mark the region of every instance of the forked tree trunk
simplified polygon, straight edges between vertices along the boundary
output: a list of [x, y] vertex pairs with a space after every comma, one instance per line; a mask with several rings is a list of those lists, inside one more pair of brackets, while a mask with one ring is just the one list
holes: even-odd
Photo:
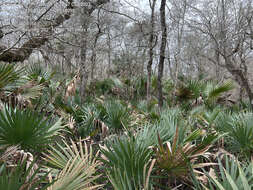
[[158, 68], [158, 92], [159, 108], [162, 108], [163, 104], [163, 96], [162, 89], [163, 91], [162, 84], [162, 80], [164, 67], [165, 53], [167, 38], [166, 22], [165, 18], [165, 14], [166, 0], [161, 0], [160, 13], [160, 19], [162, 32], [162, 36], [160, 50], [160, 56]]

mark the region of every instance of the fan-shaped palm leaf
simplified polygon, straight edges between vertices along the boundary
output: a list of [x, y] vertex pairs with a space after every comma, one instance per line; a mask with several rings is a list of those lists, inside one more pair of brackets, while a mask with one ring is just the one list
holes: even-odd
[[87, 157], [79, 161], [78, 157], [73, 159], [74, 160], [69, 160], [66, 165], [63, 169], [56, 177], [56, 181], [53, 185], [48, 188], [48, 190], [91, 190], [102, 186], [104, 185], [91, 185], [91, 183], [95, 181], [99, 176], [93, 176], [93, 175], [96, 171], [96, 167], [100, 164], [96, 163], [95, 163], [91, 165], [88, 163], [88, 159]]
[[207, 82], [205, 90], [205, 93], [207, 97], [207, 101], [209, 102], [213, 102], [215, 100], [220, 96], [225, 93], [233, 89], [234, 89], [234, 85], [232, 81], [227, 81], [225, 82], [220, 84], [216, 84], [213, 82]]
[[245, 112], [247, 113], [234, 113], [230, 114], [226, 113], [221, 113], [215, 123], [216, 125], [216, 129], [221, 132], [226, 133], [228, 134], [227, 138], [232, 138], [231, 144], [233, 148], [234, 151], [241, 151], [248, 157], [250, 156], [253, 148], [253, 113], [249, 112]]
[[64, 125], [63, 127], [60, 119], [54, 124], [50, 124], [48, 120], [44, 119], [43, 116], [28, 110], [22, 111], [17, 109], [13, 109], [5, 105], [5, 108], [0, 111], [0, 145], [20, 145], [22, 149], [32, 151], [38, 151], [42, 149], [47, 147], [52, 141], [54, 136], [58, 135], [58, 132], [63, 130]]
[[118, 131], [125, 128], [129, 126], [131, 118], [127, 107], [123, 105], [118, 101], [110, 101], [106, 103], [106, 109], [107, 115], [106, 122], [108, 127], [116, 130], [117, 131]]
[[53, 182], [53, 180], [50, 184], [48, 181], [46, 186], [41, 184], [46, 181], [48, 173], [40, 173], [40, 168], [36, 169], [33, 173], [34, 174], [30, 175], [31, 170], [32, 170], [35, 163], [36, 162], [32, 162], [29, 167], [30, 168], [26, 168], [26, 160], [22, 161], [24, 162], [19, 162], [19, 164], [13, 168], [11, 169], [7, 168], [5, 164], [3, 164], [0, 168], [0, 189], [13, 190], [35, 190], [37, 189], [46, 190], [48, 186], [50, 186]]
[[179, 99], [185, 101], [198, 98], [201, 94], [203, 92], [204, 88], [205, 87], [203, 82], [199, 80], [189, 80], [186, 82], [181, 84], [181, 85], [177, 90], [176, 94]]
[[36, 81], [40, 84], [46, 82], [48, 82], [54, 77], [55, 73], [56, 72], [54, 72], [49, 69], [46, 70], [40, 63], [34, 63], [36, 64], [31, 64], [27, 67], [26, 68], [26, 72], [28, 76], [29, 79], [32, 80]]
[[114, 187], [118, 187], [123, 190], [124, 189], [142, 189], [145, 184], [145, 179], [148, 175], [148, 171], [143, 169], [149, 167], [150, 167], [151, 150], [143, 146], [139, 146], [133, 137], [127, 138], [128, 137], [123, 137], [119, 139], [115, 139], [115, 141], [107, 143], [105, 147], [101, 147], [101, 151], [103, 154], [103, 162], [105, 163], [107, 172]]
[[22, 69], [17, 69], [14, 64], [10, 64], [0, 63], [0, 90], [6, 87], [11, 84], [12, 84], [19, 79], [23, 71]]
[[45, 160], [48, 162], [49, 166], [55, 169], [52, 173], [57, 180], [48, 190], [89, 190], [97, 188], [103, 185], [93, 185], [94, 180], [100, 176], [95, 175], [96, 169], [100, 164], [96, 159], [98, 152], [94, 157], [92, 147], [88, 147], [86, 143], [80, 140], [77, 146], [72, 139], [70, 144], [63, 140], [63, 145], [57, 143], [55, 147], [51, 147], [46, 155]]
[[46, 155], [45, 160], [49, 163], [52, 168], [61, 169], [63, 169], [67, 164], [69, 160], [74, 160], [75, 158], [78, 162], [78, 160], [82, 160], [88, 158], [87, 162], [92, 165], [96, 162], [96, 157], [98, 153], [98, 151], [96, 154], [94, 158], [92, 147], [88, 147], [86, 143], [79, 140], [78, 145], [72, 140], [70, 140], [70, 144], [63, 140], [62, 143], [64, 144], [61, 144], [57, 143], [54, 147], [50, 147], [47, 154], [44, 155]]

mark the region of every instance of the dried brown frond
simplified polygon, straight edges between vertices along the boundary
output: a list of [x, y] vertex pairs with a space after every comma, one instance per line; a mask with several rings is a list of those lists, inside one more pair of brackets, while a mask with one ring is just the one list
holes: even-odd
[[[0, 156], [0, 161], [4, 161], [3, 162], [7, 161], [10, 156], [13, 155], [18, 151], [19, 147], [20, 146], [10, 146], [9, 148], [8, 146], [4, 153]], [[4, 149], [7, 147], [1, 147], [0, 149]]]
[[78, 81], [80, 81], [80, 74], [78, 70], [77, 73], [73, 78], [67, 85], [66, 87], [66, 91], [64, 100], [67, 101], [69, 97], [71, 97], [75, 96], [77, 84]]
[[48, 190], [59, 190], [63, 188], [70, 190], [80, 189], [87, 190], [95, 189], [103, 185], [94, 185], [94, 180], [100, 176], [95, 174], [97, 167], [102, 163], [96, 160], [99, 153], [98, 151], [94, 156], [93, 154], [92, 147], [88, 146], [86, 142], [80, 139], [77, 143], [70, 139], [70, 143], [63, 141], [64, 145], [57, 144], [56, 147], [52, 147], [48, 152], [48, 153], [44, 159], [50, 164], [59, 168], [56, 178], [57, 180], [53, 185], [48, 188]]

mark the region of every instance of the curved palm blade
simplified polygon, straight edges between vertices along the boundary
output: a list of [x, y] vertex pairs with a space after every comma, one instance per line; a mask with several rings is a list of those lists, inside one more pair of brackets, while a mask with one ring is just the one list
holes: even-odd
[[[230, 158], [226, 157], [225, 160], [225, 167], [222, 163], [220, 159], [219, 162], [219, 172], [217, 172], [213, 175], [205, 174], [208, 176], [208, 180], [211, 187], [220, 190], [230, 189], [233, 190], [248, 190], [253, 188], [253, 178], [252, 174], [253, 170], [253, 163], [251, 163], [246, 166], [242, 167], [240, 163], [236, 160], [234, 158]], [[219, 175], [220, 173], [220, 177], [218, 177]]]
[[5, 164], [3, 164], [0, 168], [0, 189], [11, 190], [35, 190], [37, 189], [46, 190], [48, 186], [50, 186], [53, 182], [48, 183], [42, 187], [41, 184], [47, 180], [48, 173], [40, 173], [40, 175], [38, 175], [40, 171], [41, 168], [39, 168], [33, 172], [31, 176], [30, 173], [35, 163], [36, 162], [32, 162], [29, 167], [30, 168], [26, 168], [26, 160], [22, 161], [24, 162], [18, 164], [16, 167], [11, 169], [11, 170], [7, 168]]
[[42, 149], [47, 147], [52, 141], [53, 137], [57, 135], [59, 131], [64, 130], [60, 120], [54, 124], [49, 123], [49, 121], [43, 118], [43, 116], [28, 110], [23, 111], [5, 106], [5, 107], [0, 113], [0, 144], [5, 145], [20, 145], [21, 149], [31, 151], [38, 151]]
[[98, 152], [94, 158], [91, 146], [89, 148], [86, 143], [84, 143], [80, 140], [78, 146], [71, 139], [71, 144], [69, 144], [65, 141], [63, 141], [63, 145], [57, 144], [55, 148], [51, 147], [47, 155], [46, 156], [45, 160], [49, 163], [50, 167], [57, 168], [55, 172], [56, 177], [57, 181], [51, 186], [50, 186], [49, 190], [89, 190], [97, 188], [103, 185], [93, 185], [93, 183], [100, 175], [95, 175], [96, 169], [100, 164], [96, 159]]
[[11, 64], [8, 64], [0, 63], [0, 90], [15, 82], [16, 81], [20, 78], [21, 74], [24, 71], [21, 69], [17, 69], [16, 70], [15, 65]]

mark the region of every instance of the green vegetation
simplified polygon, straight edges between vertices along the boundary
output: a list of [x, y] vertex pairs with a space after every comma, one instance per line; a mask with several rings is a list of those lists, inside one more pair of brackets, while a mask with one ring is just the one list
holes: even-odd
[[226, 93], [235, 87], [231, 81], [220, 83], [210, 79], [181, 79], [177, 88], [171, 80], [163, 81], [165, 105], [159, 110], [156, 91], [157, 85], [156, 78], [152, 76], [151, 97], [149, 103], [146, 99], [146, 76], [128, 79], [112, 78], [94, 82], [88, 86], [86, 99], [82, 104], [77, 93], [79, 89], [75, 88], [75, 93], [68, 100], [64, 98], [69, 82], [73, 79], [73, 75], [62, 75], [51, 69], [45, 69], [39, 63], [21, 70], [17, 66], [1, 64], [0, 70], [0, 189], [19, 190], [43, 189], [48, 190], [88, 190], [92, 189], [139, 190], [188, 189], [237, 189], [250, 190], [253, 186], [253, 112], [246, 103], [230, 104], [226, 101]]

